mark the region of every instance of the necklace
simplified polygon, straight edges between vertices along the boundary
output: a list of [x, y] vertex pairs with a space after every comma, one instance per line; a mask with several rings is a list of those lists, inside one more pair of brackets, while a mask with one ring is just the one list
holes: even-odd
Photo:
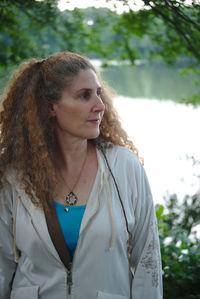
[[76, 180], [72, 188], [69, 187], [67, 183], [68, 182], [65, 182], [68, 189], [71, 190], [66, 197], [66, 204], [67, 204], [65, 208], [65, 211], [68, 212], [69, 210], [69, 206], [73, 206], [77, 204], [78, 198], [76, 194], [75, 194], [73, 190], [74, 190], [77, 185], [79, 181], [84, 167], [87, 159], [88, 153], [88, 148], [86, 154], [86, 155], [83, 162], [82, 166], [77, 179]]

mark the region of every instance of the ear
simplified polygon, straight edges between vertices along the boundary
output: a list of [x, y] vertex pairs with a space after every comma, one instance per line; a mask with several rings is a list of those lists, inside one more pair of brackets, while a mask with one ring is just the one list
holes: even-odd
[[53, 102], [49, 100], [48, 103], [49, 101], [49, 108], [50, 114], [52, 117], [56, 116], [57, 112], [56, 114], [57, 110], [57, 103], [53, 103]]

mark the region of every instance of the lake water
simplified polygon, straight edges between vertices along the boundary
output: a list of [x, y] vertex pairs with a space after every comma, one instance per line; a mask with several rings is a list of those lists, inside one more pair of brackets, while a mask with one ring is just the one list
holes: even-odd
[[200, 124], [200, 108], [195, 108], [181, 104], [177, 104], [171, 101], [163, 101], [132, 98], [120, 96], [114, 100], [114, 104], [121, 118], [123, 126], [126, 130], [138, 149], [140, 154], [144, 159], [144, 164], [150, 183], [155, 203], [163, 203], [163, 197], [167, 195], [176, 193], [181, 200], [187, 194], [193, 195], [200, 187], [199, 178], [195, 177], [200, 173], [200, 165], [193, 165], [192, 160], [186, 158], [192, 156], [200, 160], [200, 141], [198, 131]]
[[[129, 97], [138, 98], [158, 99], [161, 100], [169, 99], [177, 102], [185, 98], [189, 97], [195, 93], [199, 94], [200, 90], [199, 77], [191, 74], [186, 77], [180, 75], [181, 70], [183, 70], [183, 66], [176, 65], [169, 68], [165, 64], [161, 63], [153, 63], [151, 64], [147, 63], [142, 65], [138, 65], [134, 67], [126, 65], [124, 66], [110, 66], [102, 70], [102, 75], [105, 80], [117, 93], [117, 94]], [[199, 84], [195, 84], [196, 81]]]
[[199, 190], [200, 186], [200, 179], [197, 177], [200, 173], [200, 165], [193, 165], [192, 160], [187, 158], [192, 156], [200, 161], [200, 140], [198, 134], [198, 129], [200, 126], [200, 108], [196, 108], [177, 103], [180, 99], [188, 97], [195, 93], [200, 93], [200, 85], [195, 85], [194, 80], [200, 79], [192, 75], [186, 77], [180, 76], [181, 66], [177, 65], [169, 68], [162, 63], [143, 64], [134, 67], [128, 66], [110, 66], [101, 70], [104, 79], [120, 96], [115, 99], [114, 104], [120, 115], [124, 127], [135, 144], [139, 151], [140, 156], [144, 158], [144, 165], [149, 179], [153, 194], [155, 203], [163, 203], [164, 196], [176, 193], [180, 200], [187, 194], [191, 195]]

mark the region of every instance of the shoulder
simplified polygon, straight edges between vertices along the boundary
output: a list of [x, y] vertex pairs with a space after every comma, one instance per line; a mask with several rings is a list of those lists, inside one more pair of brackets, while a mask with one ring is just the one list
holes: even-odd
[[8, 199], [6, 200], [15, 198], [17, 194], [19, 195], [23, 195], [24, 193], [24, 191], [21, 185], [22, 185], [20, 182], [21, 173], [19, 172], [18, 174], [17, 171], [15, 169], [10, 167], [10, 168], [7, 169], [3, 177], [2, 182], [2, 187], [0, 191], [0, 198], [3, 199], [7, 198]]
[[109, 165], [110, 166], [106, 167], [105, 159], [101, 159], [101, 163], [104, 167], [103, 170], [106, 173], [108, 178], [110, 177], [111, 171], [116, 180], [117, 184], [119, 187], [120, 194], [123, 194], [123, 202], [127, 204], [130, 203], [129, 208], [135, 206], [139, 207], [152, 206], [153, 203], [151, 190], [147, 176], [144, 168], [138, 157], [134, 153], [128, 149], [124, 147], [114, 145], [114, 146], [105, 149], [105, 154]]
[[143, 168], [143, 167], [138, 157], [130, 150], [128, 148], [116, 145], [113, 145], [113, 146], [107, 149], [106, 150], [106, 154], [111, 165], [129, 169], [142, 170]]
[[4, 181], [3, 184], [2, 188], [0, 190], [0, 219], [6, 218], [8, 214], [12, 214], [12, 212], [14, 201], [15, 196], [14, 195], [14, 191], [11, 184], [8, 181]]
[[13, 178], [14, 172], [11, 168], [8, 168], [5, 172], [1, 179], [1, 186], [0, 193], [1, 195], [7, 193], [7, 192], [11, 192], [12, 188], [12, 185], [15, 185], [12, 178]]
[[3, 189], [9, 189], [16, 186], [18, 183], [17, 175], [17, 171], [13, 168], [12, 167], [8, 167], [6, 170], [4, 175], [3, 176], [2, 181]]
[[106, 155], [108, 159], [108, 161], [113, 172], [118, 179], [118, 181], [122, 182], [124, 186], [127, 182], [133, 189], [137, 190], [141, 188], [144, 189], [150, 193], [150, 188], [146, 172], [142, 164], [139, 159], [133, 152], [128, 149], [124, 147], [118, 146], [114, 146], [106, 150]]

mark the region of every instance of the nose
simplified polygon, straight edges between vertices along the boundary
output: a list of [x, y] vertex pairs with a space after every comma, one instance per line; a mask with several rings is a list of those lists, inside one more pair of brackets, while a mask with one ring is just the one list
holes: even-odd
[[100, 96], [99, 95], [95, 95], [95, 102], [93, 107], [93, 111], [96, 112], [103, 112], [105, 110], [105, 106]]

